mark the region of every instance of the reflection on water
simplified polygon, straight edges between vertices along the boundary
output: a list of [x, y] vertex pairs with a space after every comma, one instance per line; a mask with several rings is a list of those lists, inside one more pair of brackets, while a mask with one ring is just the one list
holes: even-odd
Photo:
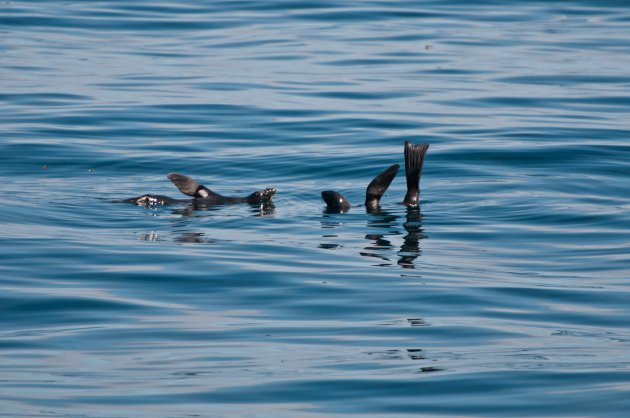
[[398, 264], [404, 268], [415, 269], [414, 260], [421, 255], [420, 244], [420, 240], [427, 237], [423, 232], [421, 220], [422, 216], [419, 207], [407, 207], [406, 221], [403, 226], [407, 234], [404, 238], [404, 241], [398, 254], [399, 256]]
[[[192, 199], [186, 206], [173, 208], [170, 213], [179, 217], [171, 220], [170, 225], [175, 242], [182, 243], [205, 244], [218, 242], [220, 240], [213, 238], [209, 238], [206, 233], [199, 231], [192, 230], [189, 221], [190, 218], [196, 218], [211, 217], [215, 212], [228, 209], [225, 205], [205, 205], [201, 202]], [[275, 215], [275, 206], [272, 201], [259, 204], [250, 204], [248, 209], [252, 217], [269, 217]], [[149, 231], [151, 232], [138, 234], [139, 240], [155, 242], [166, 240], [163, 234], [153, 231]], [[155, 210], [155, 207], [147, 207], [148, 209]]]
[[[219, 240], [207, 238], [205, 233], [199, 232], [185, 232], [175, 234], [174, 241], [179, 243], [183, 243], [204, 244], [217, 242]], [[165, 241], [166, 239], [160, 234], [154, 231], [150, 231], [152, 232], [138, 234], [138, 239], [142, 241], [152, 242]]]
[[408, 318], [407, 321], [408, 322], [410, 326], [428, 326], [429, 324], [422, 318]]
[[[363, 256], [379, 258], [385, 262], [377, 266], [387, 266], [391, 265], [390, 260], [391, 255], [394, 251], [394, 246], [388, 237], [400, 235], [401, 233], [397, 228], [397, 220], [399, 216], [383, 210], [369, 212], [373, 217], [368, 219], [367, 226], [371, 228], [383, 229], [377, 233], [370, 233], [365, 235], [365, 239], [372, 243], [365, 247], [365, 251], [359, 253]], [[426, 237], [422, 229], [420, 208], [407, 207], [405, 223], [402, 225], [406, 233], [403, 240], [400, 250], [397, 254], [398, 258], [397, 264], [404, 268], [415, 269], [414, 260], [421, 254], [420, 245], [420, 240]]]
[[349, 209], [345, 209], [345, 210], [339, 208], [335, 208], [326, 207], [323, 211], [324, 214], [334, 214], [345, 213], [349, 211]]
[[258, 216], [262, 217], [271, 216], [275, 215], [275, 206], [273, 202], [266, 202], [256, 205], [251, 205], [251, 212], [254, 216]]
[[154, 231], [150, 231], [152, 232], [138, 234], [138, 239], [142, 241], [155, 242], [163, 240], [161, 236], [156, 232]]
[[219, 240], [207, 238], [204, 233], [200, 232], [188, 232], [186, 233], [181, 233], [175, 237], [175, 241], [181, 243], [194, 243], [198, 244], [203, 243], [203, 244], [216, 242]]
[[318, 247], [322, 249], [336, 249], [343, 248], [343, 246], [339, 244], [327, 243], [320, 243]]
[[[369, 243], [358, 253], [362, 256], [374, 258], [381, 261], [374, 266], [385, 267], [393, 265], [393, 259], [397, 258], [397, 264], [403, 268], [412, 269], [416, 268], [414, 262], [421, 254], [420, 243], [422, 239], [427, 238], [422, 227], [422, 215], [419, 207], [413, 208], [406, 208], [405, 220], [402, 224], [402, 231], [398, 221], [401, 216], [388, 210], [380, 209], [374, 210], [366, 209], [368, 216], [366, 226], [370, 231], [363, 236]], [[337, 211], [332, 212], [327, 209], [324, 212], [324, 218], [321, 222], [321, 229], [333, 229], [341, 226], [342, 222], [329, 216], [333, 213], [341, 213]], [[319, 248], [328, 249], [336, 249], [345, 247], [342, 243], [336, 242], [319, 243]], [[396, 251], [396, 245], [392, 242], [393, 238], [404, 235], [399, 251]], [[324, 234], [321, 238], [335, 238], [340, 239], [338, 235], [332, 234]]]
[[[211, 212], [223, 209], [229, 206], [223, 205], [207, 205], [201, 200], [192, 200], [187, 206], [173, 209], [172, 213], [186, 217], [198, 216], [198, 212]], [[265, 203], [248, 204], [252, 216], [270, 216], [275, 214], [275, 204], [272, 202], [263, 202]]]
[[397, 228], [397, 220], [400, 216], [383, 209], [370, 210], [366, 208], [366, 211], [369, 215], [367, 222], [368, 228], [374, 228], [378, 230], [376, 233], [369, 233], [365, 235], [365, 239], [371, 242], [364, 249], [365, 251], [359, 252], [361, 256], [379, 258], [383, 262], [375, 266], [392, 266], [391, 256], [394, 251], [394, 246], [389, 238], [391, 236], [401, 235]]

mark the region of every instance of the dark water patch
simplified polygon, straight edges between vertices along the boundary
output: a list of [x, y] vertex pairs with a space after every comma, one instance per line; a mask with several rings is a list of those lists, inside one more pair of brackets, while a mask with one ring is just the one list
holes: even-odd
[[286, 87], [274, 86], [268, 86], [263, 84], [241, 83], [207, 83], [205, 84], [200, 84], [199, 87], [205, 89], [209, 90], [228, 91], [236, 91], [258, 89], [290, 90]]
[[14, 71], [19, 72], [34, 72], [45, 71], [49, 70], [45, 67], [34, 66], [24, 65], [21, 65], [17, 66], [8, 66], [4, 67], [5, 69]]
[[438, 64], [443, 63], [446, 61], [433, 58], [419, 59], [407, 59], [385, 58], [371, 58], [367, 59], [341, 59], [321, 62], [322, 65], [339, 66], [362, 66], [369, 67], [373, 66], [396, 65], [406, 65], [429, 64]]
[[309, 57], [307, 55], [293, 54], [270, 54], [272, 55], [268, 55], [258, 56], [258, 59], [262, 60], [281, 61], [296, 61], [305, 60]]
[[597, 96], [595, 97], [572, 98], [566, 97], [553, 97], [549, 98], [533, 97], [492, 97], [464, 100], [466, 101], [449, 102], [451, 101], [440, 102], [440, 104], [459, 107], [463, 104], [473, 107], [512, 108], [542, 108], [591, 111], [622, 112], [630, 106], [630, 99], [620, 96]]
[[403, 42], [418, 41], [424, 41], [431, 40], [431, 35], [422, 33], [412, 33], [393, 35], [385, 32], [379, 36], [365, 36], [354, 38], [350, 38], [346, 40], [353, 42], [395, 42], [399, 41]]
[[324, 92], [312, 92], [292, 93], [304, 96], [311, 96], [335, 99], [356, 100], [383, 100], [417, 96], [419, 94], [405, 91], [391, 92], [374, 92], [376, 91], [369, 92], [347, 91], [328, 91]]
[[630, 77], [609, 76], [591, 75], [540, 75], [536, 76], [512, 77], [497, 79], [498, 82], [522, 84], [558, 85], [567, 86], [565, 85], [588, 84], [626, 84], [630, 83]]
[[[384, 413], [492, 414], [497, 416], [507, 413], [513, 413], [515, 404], [523, 415], [547, 412], [551, 409], [568, 407], [572, 403], [570, 395], [548, 390], [540, 400], [532, 402], [528, 394], [512, 392], [509, 387], [501, 384], [509, 377], [504, 373], [487, 373], [481, 382], [473, 375], [464, 376], [457, 382], [448, 374], [436, 374], [428, 380], [410, 381], [383, 379], [356, 380], [338, 379], [322, 379], [307, 381], [291, 381], [287, 383], [267, 383], [263, 385], [252, 385], [246, 389], [242, 387], [203, 392], [158, 396], [145, 395], [141, 397], [117, 396], [87, 396], [74, 398], [74, 402], [93, 404], [105, 404], [113, 402], [129, 405], [163, 403], [232, 403], [245, 401], [249, 404], [266, 404], [279, 397], [289, 400], [297, 405], [315, 402], [323, 405], [317, 408], [301, 407], [304, 412], [337, 413], [359, 413], [369, 411]], [[602, 391], [598, 386], [604, 379], [623, 382], [624, 372], [608, 372], [596, 377], [594, 373], [552, 373], [523, 371], [522, 375], [527, 382], [527, 393], [551, 378], [557, 384], [565, 384], [585, 392], [578, 405], [586, 413], [601, 413], [601, 408], [592, 403], [601, 396]], [[383, 403], [377, 395], [386, 392], [399, 399], [395, 406]], [[450, 400], [463, 389], [472, 394], [463, 402], [453, 405]], [[587, 387], [574, 383], [579, 376], [590, 376], [594, 378], [593, 384]], [[608, 404], [611, 416], [622, 411], [626, 403]], [[334, 396], [322, 396], [323, 387], [334, 387]], [[240, 394], [243, 390], [248, 394], [245, 398]], [[56, 404], [52, 399], [45, 403]], [[418, 393], [423, 394], [418, 401]], [[445, 392], [447, 386], [451, 389]]]
[[219, 48], [224, 49], [258, 47], [279, 45], [289, 45], [293, 42], [287, 38], [287, 40], [269, 39], [259, 39], [243, 41], [231, 42], [224, 42], [221, 38], [220, 42], [210, 44], [205, 47], [211, 49]]
[[135, 31], [152, 31], [162, 33], [171, 31], [194, 30], [218, 30], [240, 26], [238, 21], [229, 19], [217, 20], [181, 19], [165, 18], [150, 19], [145, 17], [122, 19], [115, 15], [105, 16], [99, 15], [99, 18], [83, 17], [70, 18], [35, 15], [22, 16], [14, 14], [2, 17], [2, 26], [19, 29], [23, 28], [43, 30], [61, 27], [65, 30], [100, 31], [118, 31], [122, 30]]
[[358, 8], [354, 10], [334, 10], [323, 12], [312, 12], [295, 14], [293, 17], [296, 19], [331, 22], [331, 23], [344, 22], [354, 22], [358, 21], [362, 22], [379, 21], [394, 19], [433, 19], [441, 17], [441, 13], [403, 9], [386, 8], [384, 9]]
[[79, 104], [79, 103], [91, 100], [91, 98], [87, 96], [63, 93], [33, 93], [11, 94], [3, 93], [5, 94], [0, 94], [0, 100], [12, 105], [31, 106], [63, 106], [71, 104]]
[[156, 58], [192, 58], [196, 57], [196, 54], [190, 54], [179, 52], [154, 51], [147, 51], [145, 52], [134, 52], [135, 55], [151, 57]]
[[[479, 70], [462, 69], [454, 68], [435, 68], [431, 69], [421, 70], [417, 71], [418, 74], [427, 74], [448, 75], [473, 75], [484, 74], [484, 72]], [[440, 63], [437, 60], [436, 63]]]

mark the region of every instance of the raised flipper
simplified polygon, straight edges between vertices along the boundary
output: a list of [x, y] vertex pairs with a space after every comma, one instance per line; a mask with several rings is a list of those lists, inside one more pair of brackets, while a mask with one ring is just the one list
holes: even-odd
[[325, 201], [328, 210], [333, 211], [344, 212], [348, 210], [351, 206], [351, 205], [344, 196], [337, 192], [332, 190], [329, 190], [321, 192], [322, 199]]
[[207, 199], [216, 194], [209, 189], [204, 186], [199, 184], [193, 179], [187, 176], [177, 173], [169, 173], [167, 176], [173, 183], [178, 189], [178, 190], [184, 194], [198, 198]]
[[365, 205], [367, 209], [375, 209], [379, 208], [381, 198], [395, 177], [400, 166], [397, 164], [393, 164], [388, 168], [373, 179], [367, 187], [366, 192]]
[[419, 184], [425, 155], [429, 147], [429, 144], [420, 144], [414, 145], [407, 140], [404, 145], [405, 166], [407, 186], [407, 192], [403, 202], [404, 205], [411, 206], [418, 206], [419, 202], [420, 189]]

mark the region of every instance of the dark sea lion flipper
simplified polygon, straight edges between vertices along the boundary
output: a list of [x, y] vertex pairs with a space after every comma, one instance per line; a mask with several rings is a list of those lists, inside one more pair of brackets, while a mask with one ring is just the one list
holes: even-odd
[[253, 193], [246, 197], [247, 203], [254, 204], [269, 202], [271, 202], [276, 192], [276, 188], [265, 188], [267, 189], [257, 191]]
[[347, 199], [340, 193], [330, 190], [320, 192], [323, 199], [327, 206], [327, 210], [338, 212], [344, 212], [348, 210], [351, 206]]
[[405, 166], [407, 186], [407, 192], [403, 202], [404, 205], [411, 206], [418, 206], [419, 202], [420, 189], [419, 184], [425, 155], [429, 147], [429, 144], [420, 144], [414, 145], [407, 140], [404, 145]]
[[365, 206], [369, 209], [375, 209], [379, 207], [381, 198], [386, 191], [397, 174], [398, 170], [400, 166], [397, 164], [393, 164], [388, 168], [373, 179], [367, 187], [366, 191]]
[[173, 184], [177, 187], [179, 191], [186, 195], [195, 197], [200, 198], [207, 198], [213, 193], [204, 186], [199, 184], [193, 179], [189, 177], [182, 174], [176, 173], [170, 173], [166, 176], [173, 182]]

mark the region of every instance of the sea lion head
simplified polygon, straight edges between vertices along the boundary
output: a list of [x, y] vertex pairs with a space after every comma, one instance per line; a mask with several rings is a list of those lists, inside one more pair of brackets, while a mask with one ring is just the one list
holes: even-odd
[[322, 192], [321, 193], [322, 198], [327, 205], [327, 209], [335, 211], [339, 211], [344, 212], [348, 210], [351, 206], [347, 199], [339, 193], [331, 190], [327, 190]]

